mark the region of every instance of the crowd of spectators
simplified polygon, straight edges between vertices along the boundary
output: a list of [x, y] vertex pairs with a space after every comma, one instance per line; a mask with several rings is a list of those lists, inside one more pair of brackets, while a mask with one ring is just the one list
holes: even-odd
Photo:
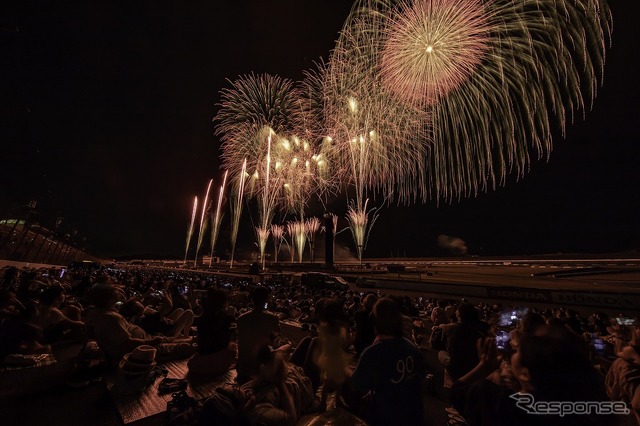
[[[200, 379], [215, 378], [235, 368], [237, 376], [235, 385], [203, 405], [202, 418], [222, 424], [292, 425], [304, 414], [319, 413], [338, 407], [373, 425], [416, 425], [425, 424], [425, 379], [430, 371], [425, 353], [432, 350], [444, 373], [451, 406], [450, 424], [490, 425], [533, 424], [611, 424], [620, 418], [609, 409], [590, 409], [586, 414], [531, 414], [526, 410], [548, 409], [550, 402], [604, 404], [617, 401], [640, 421], [640, 336], [637, 319], [622, 315], [612, 318], [600, 312], [585, 317], [567, 308], [529, 309], [445, 299], [386, 295], [381, 292], [361, 289], [312, 287], [289, 282], [285, 277], [275, 277], [257, 285], [232, 275], [213, 275], [195, 271], [126, 267], [89, 270], [31, 269], [3, 268], [0, 278], [0, 359], [4, 369], [19, 357], [50, 353], [57, 343], [96, 341], [108, 369], [120, 370], [137, 348], [153, 348], [154, 364], [177, 359], [188, 359], [189, 376]], [[308, 332], [308, 336], [292, 345], [280, 331], [285, 322]], [[334, 395], [329, 405], [327, 395]]]

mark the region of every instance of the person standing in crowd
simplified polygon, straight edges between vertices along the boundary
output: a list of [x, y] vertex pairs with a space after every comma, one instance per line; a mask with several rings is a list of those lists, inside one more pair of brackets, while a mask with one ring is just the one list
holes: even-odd
[[270, 294], [270, 290], [266, 287], [258, 286], [253, 291], [251, 295], [253, 309], [240, 316], [237, 321], [238, 337], [238, 359], [236, 368], [239, 382], [245, 382], [259, 372], [259, 366], [257, 360], [257, 356], [260, 349], [266, 346], [272, 346], [280, 331], [279, 318], [268, 310], [268, 302]]
[[374, 294], [369, 294], [364, 297], [363, 304], [363, 308], [355, 313], [354, 318], [355, 327], [354, 346], [356, 357], [359, 357], [364, 349], [373, 343], [376, 335], [375, 330], [375, 322], [372, 316], [373, 308], [377, 300], [377, 296]]
[[229, 370], [236, 361], [237, 353], [235, 318], [225, 312], [228, 306], [228, 293], [222, 289], [210, 288], [202, 302], [203, 314], [197, 318], [197, 353], [189, 360], [188, 365], [190, 374], [213, 376], [222, 374]]
[[479, 312], [474, 305], [467, 303], [461, 303], [455, 313], [458, 318], [458, 322], [441, 326], [443, 330], [443, 339], [445, 343], [446, 351], [442, 351], [437, 355], [451, 378], [456, 379], [462, 376], [475, 367], [478, 362], [478, 358], [477, 345], [480, 340], [487, 336], [490, 327], [488, 323], [481, 321]]

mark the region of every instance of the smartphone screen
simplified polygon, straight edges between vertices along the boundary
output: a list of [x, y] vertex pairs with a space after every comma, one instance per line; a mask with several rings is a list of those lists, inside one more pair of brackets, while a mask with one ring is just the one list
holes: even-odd
[[496, 333], [495, 340], [496, 348], [499, 350], [505, 350], [506, 346], [507, 346], [510, 339], [509, 334], [508, 332], [504, 331], [499, 331]]
[[599, 338], [593, 338], [592, 341], [593, 346], [596, 353], [596, 354], [601, 356], [605, 354], [605, 350], [606, 350], [605, 344], [603, 340]]
[[616, 321], [618, 325], [630, 326], [635, 324], [635, 320], [634, 318], [626, 317], [618, 317], [617, 316]]

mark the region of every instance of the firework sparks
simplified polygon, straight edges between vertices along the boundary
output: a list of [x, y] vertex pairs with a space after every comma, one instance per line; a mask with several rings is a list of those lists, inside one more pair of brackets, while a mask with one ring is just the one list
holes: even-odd
[[367, 210], [368, 199], [361, 208], [355, 206], [353, 202], [349, 206], [346, 217], [355, 243], [359, 260], [362, 264], [362, 257], [368, 241], [369, 234], [378, 216], [375, 208]]
[[266, 246], [270, 233], [270, 229], [266, 229], [259, 227], [255, 227], [256, 235], [257, 237], [259, 250], [261, 258], [262, 268], [263, 270], [265, 267], [265, 262], [266, 264], [265, 255]]
[[386, 27], [380, 61], [380, 71], [383, 82], [392, 93], [408, 104], [415, 104], [419, 109], [436, 101], [458, 87], [474, 73], [488, 49], [489, 27], [481, 0], [416, 0], [400, 2], [397, 13], [392, 14]]
[[369, 197], [380, 192], [386, 200], [409, 203], [430, 198], [449, 200], [477, 194], [505, 183], [508, 173], [521, 177], [529, 168], [533, 158], [548, 157], [552, 148], [551, 135], [556, 124], [564, 134], [566, 122], [573, 120], [573, 114], [591, 106], [603, 75], [606, 40], [610, 37], [611, 17], [604, 0], [356, 0], [328, 62], [309, 72], [298, 86], [286, 79], [265, 75], [242, 76], [221, 92], [222, 102], [215, 133], [221, 136], [223, 162], [235, 183], [245, 178], [247, 167], [253, 174], [245, 190], [248, 197], [257, 197], [260, 215], [258, 236], [262, 259], [275, 208], [279, 204], [300, 218], [299, 222], [288, 222], [287, 229], [301, 263], [308, 231], [304, 232], [304, 209], [311, 194], [339, 188], [347, 195], [348, 211], [347, 218], [360, 261], [379, 208], [369, 208]]
[[274, 246], [274, 262], [277, 263], [278, 261], [278, 257], [280, 250], [282, 244], [284, 239], [284, 226], [280, 225], [274, 224], [271, 227], [271, 233]]
[[424, 119], [428, 134], [423, 142], [427, 145], [419, 170], [425, 177], [429, 194], [448, 199], [476, 194], [504, 183], [509, 172], [521, 177], [529, 168], [533, 157], [548, 157], [552, 147], [551, 133], [556, 123], [564, 133], [566, 122], [572, 120], [574, 111], [583, 110], [592, 104], [603, 74], [606, 40], [610, 37], [611, 15], [603, 0], [363, 0], [358, 0], [354, 6], [338, 42], [335, 59], [341, 70], [337, 75], [347, 74], [359, 81], [376, 80], [381, 84], [373, 87], [373, 97], [392, 99]]
[[263, 191], [267, 180], [259, 178], [267, 173], [265, 163], [268, 147], [265, 141], [275, 134], [285, 134], [295, 129], [300, 115], [297, 105], [298, 96], [293, 81], [275, 76], [254, 74], [241, 77], [231, 83], [232, 88], [226, 88], [221, 91], [221, 99], [220, 110], [214, 119], [217, 123], [216, 134], [220, 136], [223, 164], [233, 178], [237, 180], [243, 160], [247, 161], [246, 169], [254, 172], [254, 179], [249, 187], [248, 196], [256, 196]]
[[310, 217], [305, 222], [305, 230], [308, 237], [309, 246], [310, 248], [311, 262], [314, 263], [315, 238], [320, 228], [320, 220], [315, 217]]
[[197, 213], [198, 199], [196, 195], [193, 205], [191, 220], [187, 230], [187, 234], [185, 246], [185, 255], [183, 263], [187, 264], [186, 263], [187, 255], [188, 255], [188, 251], [193, 234], [195, 218]]
[[[292, 241], [293, 251], [298, 253], [298, 263], [302, 263], [304, 251], [306, 245], [307, 235], [305, 227], [305, 223], [302, 221], [287, 222], [287, 229]], [[292, 256], [292, 263], [293, 261], [293, 254]]]
[[211, 250], [210, 255], [209, 266], [211, 266], [215, 246], [218, 238], [220, 226], [222, 219], [223, 214], [222, 211], [222, 206], [224, 195], [228, 171], [225, 171], [222, 184], [219, 189], [218, 200], [215, 215], [211, 217], [212, 228], [211, 229]]

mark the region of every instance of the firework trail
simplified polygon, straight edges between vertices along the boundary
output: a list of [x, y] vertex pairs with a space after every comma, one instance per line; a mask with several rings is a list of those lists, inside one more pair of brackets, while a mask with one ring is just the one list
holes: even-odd
[[273, 224], [271, 227], [271, 233], [273, 241], [274, 247], [274, 262], [277, 263], [278, 261], [278, 257], [280, 250], [282, 244], [284, 239], [284, 226], [280, 225]]
[[331, 219], [332, 220], [334, 236], [332, 240], [333, 242], [332, 250], [335, 257], [335, 243], [336, 239], [335, 237], [338, 233], [338, 217], [336, 214], [330, 213]]
[[183, 262], [186, 265], [186, 261], [190, 244], [191, 239], [193, 234], [194, 226], [195, 219], [197, 210], [198, 200], [197, 195], [194, 199], [192, 214], [191, 220], [187, 231], [187, 234], [185, 246], [185, 256]]
[[611, 31], [611, 17], [606, 2], [598, 0], [357, 0], [346, 23], [331, 60], [340, 70], [332, 75], [348, 80], [380, 82], [379, 86], [372, 86], [372, 96], [397, 102], [415, 116], [423, 117], [427, 132], [422, 144], [427, 145], [419, 170], [427, 184], [429, 197], [449, 199], [476, 194], [503, 184], [508, 174], [523, 176], [530, 167], [533, 158], [549, 157], [552, 147], [552, 132], [556, 126], [564, 133], [567, 121], [573, 122], [575, 112], [592, 107], [598, 86], [602, 83], [606, 43]]
[[199, 252], [203, 241], [208, 221], [205, 221], [206, 213], [210, 206], [208, 202], [209, 194], [213, 180], [212, 178], [208, 184], [203, 203], [198, 236], [196, 249], [194, 262], [194, 266], [196, 266]]
[[310, 248], [311, 260], [312, 264], [314, 262], [315, 238], [320, 228], [320, 220], [315, 217], [310, 217], [305, 222], [305, 231], [308, 236], [308, 240]]
[[220, 226], [223, 214], [222, 211], [222, 204], [224, 196], [225, 189], [228, 172], [229, 171], [225, 171], [222, 184], [219, 190], [219, 193], [216, 211], [214, 216], [211, 217], [212, 228], [211, 229], [211, 248], [209, 266], [210, 268], [212, 262], [214, 251], [215, 245], [217, 241], [219, 233]]
[[244, 191], [246, 176], [247, 176], [246, 169], [247, 163], [245, 159], [238, 175], [237, 186], [238, 191], [235, 204], [232, 208], [232, 217], [233, 215], [231, 234], [230, 236], [232, 245], [230, 268], [233, 268], [233, 264], [237, 237], [242, 210], [242, 206]]

